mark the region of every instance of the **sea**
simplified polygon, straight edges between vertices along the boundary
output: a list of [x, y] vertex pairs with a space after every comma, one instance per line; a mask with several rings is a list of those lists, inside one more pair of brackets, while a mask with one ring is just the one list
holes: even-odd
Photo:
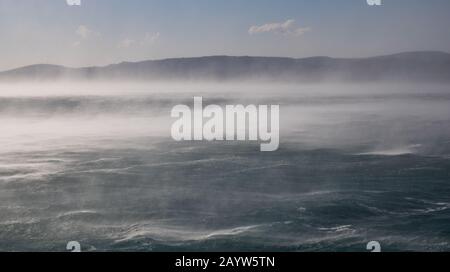
[[[37, 83], [0, 85], [0, 251], [66, 252], [68, 242], [77, 241], [83, 251], [156, 252], [188, 252], [234, 251], [243, 252], [367, 252], [367, 244], [372, 241], [379, 242], [382, 251], [415, 251], [438, 252], [450, 250], [450, 85], [411, 85], [391, 83], [375, 84], [330, 84], [184, 83], [125, 83], [115, 84], [73, 83]], [[260, 152], [260, 143], [245, 141], [174, 141], [171, 137], [171, 109], [178, 104], [192, 105], [194, 96], [203, 96], [204, 104], [231, 105], [280, 105], [280, 148], [274, 152]]]

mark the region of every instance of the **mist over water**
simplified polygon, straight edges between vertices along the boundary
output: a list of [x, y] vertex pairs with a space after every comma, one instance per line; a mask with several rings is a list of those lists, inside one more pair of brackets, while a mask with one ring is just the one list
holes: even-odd
[[[0, 250], [25, 251], [64, 251], [68, 241], [79, 241], [84, 251], [166, 251], [175, 250], [212, 251], [244, 250], [317, 251], [364, 251], [367, 243], [374, 240], [382, 243], [384, 250], [438, 251], [449, 250], [450, 198], [450, 88], [444, 85], [349, 85], [213, 84], [92, 84], [71, 82], [66, 84], [12, 84], [0, 86]], [[204, 96], [204, 105], [213, 104], [280, 104], [280, 150], [261, 154], [258, 143], [236, 142], [174, 142], [170, 135], [171, 124], [170, 111], [177, 104], [192, 105], [194, 96]]]

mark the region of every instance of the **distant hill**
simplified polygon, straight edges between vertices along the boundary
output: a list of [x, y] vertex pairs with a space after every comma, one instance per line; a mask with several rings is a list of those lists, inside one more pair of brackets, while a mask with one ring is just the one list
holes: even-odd
[[450, 54], [441, 52], [409, 52], [397, 54], [366, 58], [344, 59], [340, 58], [320, 57], [302, 58], [302, 59], [271, 57], [244, 57], [218, 56], [156, 60], [137, 62], [127, 62], [101, 67], [71, 68], [55, 65], [41, 64], [24, 67], [0, 73], [0, 80], [51, 80], [62, 79], [85, 80], [206, 80], [222, 81], [243, 80], [263, 80], [312, 82], [329, 81], [399, 81], [450, 82]]

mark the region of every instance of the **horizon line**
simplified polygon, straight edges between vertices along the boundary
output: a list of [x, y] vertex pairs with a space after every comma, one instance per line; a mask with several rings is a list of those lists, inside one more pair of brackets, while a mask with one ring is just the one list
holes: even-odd
[[145, 62], [154, 62], [172, 60], [210, 58], [218, 57], [241, 58], [262, 58], [283, 59], [300, 60], [304, 59], [319, 58], [327, 58], [339, 60], [354, 59], [367, 59], [383, 57], [399, 55], [403, 54], [422, 53], [431, 53], [450, 54], [450, 52], [448, 52], [437, 50], [419, 50], [415, 51], [405, 51], [394, 53], [370, 56], [366, 57], [332, 57], [324, 55], [319, 55], [307, 57], [302, 57], [298, 58], [294, 57], [268, 56], [262, 56], [240, 55], [210, 55], [190, 57], [172, 57], [157, 59], [149, 59], [134, 61], [124, 61], [102, 65], [81, 66], [77, 67], [68, 66], [59, 64], [45, 63], [38, 63], [21, 66], [5, 70], [1, 70], [0, 73], [4, 73], [35, 66], [51, 66], [69, 69], [80, 69], [99, 68], [103, 68], [116, 65], [124, 64], [128, 63], [133, 64]]

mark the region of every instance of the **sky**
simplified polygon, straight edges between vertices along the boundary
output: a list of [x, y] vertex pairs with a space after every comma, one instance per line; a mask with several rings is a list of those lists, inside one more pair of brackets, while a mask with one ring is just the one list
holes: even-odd
[[68, 5], [67, 0], [0, 0], [0, 71], [38, 63], [58, 64], [72, 67], [99, 66], [125, 61], [217, 55], [279, 56], [300, 58], [314, 56], [349, 57], [363, 57], [419, 50], [434, 50], [450, 52], [450, 0], [382, 0], [382, 6], [369, 6], [366, 0], [133, 0], [81, 0], [81, 5]]

